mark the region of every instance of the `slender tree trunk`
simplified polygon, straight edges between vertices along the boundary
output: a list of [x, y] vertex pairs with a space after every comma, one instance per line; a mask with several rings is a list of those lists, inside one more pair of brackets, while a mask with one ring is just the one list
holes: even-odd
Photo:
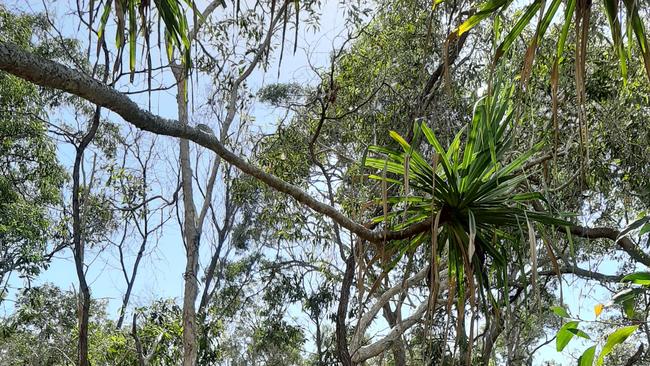
[[90, 300], [90, 292], [85, 280], [85, 278], [79, 277], [80, 288], [79, 301], [80, 301], [79, 308], [79, 317], [78, 321], [79, 327], [78, 352], [78, 366], [89, 366], [88, 355], [88, 334], [89, 322]]
[[346, 324], [347, 312], [350, 294], [350, 290], [354, 277], [355, 263], [354, 250], [351, 251], [346, 261], [346, 267], [341, 287], [339, 302], [336, 319], [336, 347], [339, 360], [343, 366], [354, 366], [349, 352], [347, 338], [347, 328]]
[[[199, 254], [200, 232], [196, 224], [196, 209], [194, 203], [192, 181], [193, 175], [190, 158], [190, 147], [188, 139], [180, 139], [180, 164], [182, 184], [184, 215], [183, 227], [186, 252], [186, 266], [184, 276], [183, 319], [183, 366], [192, 366], [196, 365], [198, 355], [195, 304], [198, 292], [198, 281], [197, 277], [199, 262]], [[178, 87], [177, 102], [179, 124], [188, 125], [188, 114], [186, 96], [186, 81], [183, 68], [175, 65], [173, 68]]]
[[146, 366], [147, 364], [144, 355], [141, 342], [139, 337], [137, 333], [137, 315], [135, 312], [133, 315], [132, 325], [132, 329], [131, 333], [135, 343], [136, 352], [138, 356], [138, 365], [141, 366]]
[[[146, 248], [147, 238], [145, 237], [142, 242], [134, 263], [132, 271], [130, 278], [127, 278], [127, 288], [124, 296], [122, 301], [122, 305], [119, 317], [116, 325], [116, 329], [121, 329], [123, 323], [130, 297], [134, 284], [140, 262], [144, 254]], [[147, 228], [145, 223], [145, 233], [147, 233]]]
[[[222, 247], [225, 242], [225, 235], [218, 233], [218, 244], [214, 254], [211, 259], [205, 275], [204, 285], [199, 307], [199, 312], [201, 316], [204, 316], [205, 311], [211, 298], [211, 294], [210, 289], [216, 270], [220, 257]], [[224, 225], [224, 231], [228, 232], [226, 231], [226, 225]]]
[[183, 321], [183, 343], [184, 351], [183, 366], [192, 366], [196, 365], [198, 355], [195, 305], [198, 289], [198, 281], [196, 275], [198, 271], [198, 250], [199, 238], [196, 230], [192, 230], [189, 234], [186, 228], [187, 258], [186, 266], [184, 278]]
[[89, 366], [88, 355], [88, 336], [90, 301], [90, 291], [85, 277], [84, 264], [85, 245], [82, 234], [81, 211], [80, 176], [81, 165], [83, 164], [83, 155], [86, 148], [90, 143], [96, 134], [100, 118], [100, 107], [97, 107], [89, 131], [83, 136], [82, 140], [76, 150], [73, 172], [73, 190], [72, 195], [73, 217], [73, 251], [77, 277], [79, 282], [78, 327], [79, 327], [78, 346], [78, 366]]
[[[128, 276], [123, 258], [122, 248], [120, 245], [120, 259], [124, 276], [126, 281], [127, 287], [126, 291], [123, 297], [120, 313], [116, 326], [118, 330], [122, 327], [128, 305], [135, 281], [140, 262], [144, 255], [148, 241], [149, 231], [148, 207], [146, 193], [144, 193], [142, 198], [144, 202], [142, 208], [144, 213], [143, 220], [142, 241], [131, 271], [131, 275]], [[147, 191], [148, 187], [146, 161], [142, 168], [142, 172], [143, 192]], [[134, 213], [134, 220], [138, 220], [137, 219]], [[139, 155], [137, 160], [140, 160]]]
[[316, 325], [316, 342], [318, 361], [318, 366], [322, 366], [324, 365], [323, 360], [322, 343], [322, 339], [320, 323], [320, 315], [319, 313], [316, 317], [315, 321]]
[[502, 332], [504, 328], [503, 322], [499, 316], [495, 316], [491, 323], [486, 338], [485, 336], [484, 346], [482, 351], [483, 355], [483, 364], [488, 365], [492, 354], [493, 348], [499, 336]]

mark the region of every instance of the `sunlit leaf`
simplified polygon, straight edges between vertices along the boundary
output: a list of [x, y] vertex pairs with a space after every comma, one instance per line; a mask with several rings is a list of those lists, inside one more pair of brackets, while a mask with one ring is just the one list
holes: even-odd
[[641, 53], [648, 78], [650, 79], [650, 51], [646, 37], [644, 25], [639, 13], [638, 1], [633, 0], [623, 0], [626, 6], [628, 18], [637, 40]]
[[560, 36], [558, 40], [556, 58], [556, 63], [559, 63], [562, 58], [564, 51], [569, 29], [572, 23], [571, 20], [576, 7], [576, 0], [567, 0], [565, 4], [565, 8], [564, 19]]
[[605, 344], [597, 360], [597, 366], [603, 365], [604, 360], [606, 356], [612, 352], [615, 346], [622, 343], [633, 333], [638, 329], [638, 325], [633, 325], [620, 328], [615, 331], [609, 335]]
[[576, 330], [579, 323], [579, 321], [571, 321], [564, 324], [560, 329], [557, 334], [556, 339], [556, 348], [558, 352], [561, 352], [576, 334], [571, 330]]
[[549, 308], [557, 315], [564, 318], [570, 318], [570, 316], [566, 309], [562, 307], [558, 306], [553, 306]]
[[592, 347], [587, 348], [579, 358], [578, 361], [578, 366], [592, 366], [593, 364], [594, 358], [595, 356], [596, 346], [592, 346]]
[[637, 272], [635, 273], [629, 274], [622, 278], [621, 282], [631, 282], [635, 284], [644, 285], [650, 285], [650, 272]]
[[479, 6], [478, 11], [464, 22], [456, 29], [455, 33], [459, 36], [471, 29], [483, 20], [489, 17], [495, 13], [501, 8], [510, 4], [513, 0], [489, 0]]
[[618, 14], [620, 0], [604, 0], [603, 2], [606, 15], [608, 19], [615, 48], [619, 58], [619, 62], [624, 83], [627, 83], [627, 70], [626, 53], [624, 49], [620, 24]]
[[542, 0], [536, 0], [527, 7], [525, 12], [519, 19], [513, 28], [506, 36], [504, 40], [497, 49], [495, 56], [495, 61], [497, 61], [501, 56], [507, 52], [515, 40], [521, 33], [524, 29], [530, 22], [533, 17], [537, 12], [542, 4]]

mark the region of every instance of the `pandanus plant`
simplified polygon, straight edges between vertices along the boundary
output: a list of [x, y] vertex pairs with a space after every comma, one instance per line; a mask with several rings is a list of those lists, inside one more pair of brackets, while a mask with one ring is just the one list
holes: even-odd
[[[387, 272], [407, 253], [413, 253], [417, 247], [424, 245], [431, 253], [433, 299], [437, 297], [437, 277], [439, 259], [444, 255], [449, 274], [449, 297], [457, 297], [458, 321], [462, 322], [466, 299], [477, 311], [479, 305], [497, 305], [492, 289], [505, 288], [504, 298], [508, 299], [507, 271], [516, 245], [521, 258], [527, 257], [530, 248], [533, 263], [535, 259], [535, 235], [533, 231], [534, 224], [565, 226], [569, 223], [550, 214], [529, 210], [526, 205], [527, 200], [545, 200], [540, 193], [525, 191], [527, 175], [523, 168], [526, 162], [544, 146], [541, 141], [517, 156], [513, 147], [515, 128], [511, 99], [514, 88], [495, 88], [493, 92], [475, 103], [472, 123], [459, 131], [445, 150], [436, 135], [424, 122], [415, 122], [412, 145], [393, 130], [389, 135], [401, 146], [400, 150], [375, 146], [370, 149], [376, 155], [366, 159], [365, 165], [381, 173], [369, 176], [382, 182], [383, 197], [376, 200], [384, 209], [383, 215], [375, 218], [375, 223], [384, 224], [389, 230], [398, 230], [428, 220], [432, 222], [431, 230], [419, 234], [410, 240], [387, 243], [384, 250], [392, 261], [384, 261]], [[521, 246], [518, 233], [529, 233], [530, 247]], [[490, 278], [496, 279], [497, 286], [492, 286]], [[533, 266], [533, 276], [537, 269]]]

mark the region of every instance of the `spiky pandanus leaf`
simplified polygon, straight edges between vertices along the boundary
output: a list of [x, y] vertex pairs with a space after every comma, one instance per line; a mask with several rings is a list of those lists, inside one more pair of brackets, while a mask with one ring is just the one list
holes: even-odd
[[[527, 177], [522, 168], [528, 159], [542, 148], [541, 143], [511, 159], [513, 149], [511, 145], [514, 124], [511, 109], [512, 88], [500, 88], [496, 85], [492, 94], [476, 102], [471, 125], [461, 130], [452, 141], [447, 149], [443, 148], [436, 135], [425, 123], [416, 123], [414, 136], [421, 134], [433, 149], [436, 159], [427, 158], [396, 132], [389, 134], [399, 144], [401, 150], [375, 146], [369, 149], [378, 156], [365, 159], [366, 166], [384, 174], [369, 175], [374, 179], [381, 180], [387, 186], [402, 186], [408, 179], [409, 195], [384, 197], [376, 202], [389, 204], [393, 210], [373, 219], [378, 223], [383, 222], [390, 229], [397, 230], [439, 216], [436, 239], [432, 241], [431, 233], [420, 235], [408, 241], [389, 243], [393, 258], [386, 270], [390, 270], [406, 252], [411, 252], [418, 246], [433, 243], [448, 243], [447, 253], [443, 253], [444, 246], [440, 245], [433, 257], [446, 254], [450, 283], [455, 283], [459, 309], [466, 298], [472, 303], [477, 299], [464, 296], [488, 299], [493, 303], [490, 278], [507, 291], [507, 271], [508, 259], [511, 255], [507, 241], [512, 239], [509, 232], [526, 230], [520, 223], [535, 222], [546, 225], [566, 226], [570, 223], [547, 214], [529, 210], [523, 205], [526, 201], [543, 198], [542, 193], [521, 191]], [[521, 246], [518, 251], [527, 253], [527, 246]], [[435, 168], [428, 162], [435, 160]]]
[[[639, 6], [636, 0], [602, 0], [602, 9], [608, 19], [614, 48], [619, 59], [622, 75], [625, 81], [627, 74], [627, 60], [629, 56], [624, 51], [620, 19], [624, 19], [633, 32], [639, 47], [639, 52], [648, 77], [650, 80], [650, 51], [645, 33], [645, 26], [642, 18], [639, 14]], [[578, 23], [583, 18], [572, 18], [576, 7], [580, 8], [591, 7], [591, 2], [572, 0], [553, 0], [540, 18], [531, 43], [536, 47], [544, 40], [547, 29], [555, 17], [560, 5], [564, 6], [564, 15], [560, 21], [562, 31], [558, 43], [558, 58], [562, 57], [568, 29], [574, 22]], [[476, 7], [474, 14], [456, 28], [451, 36], [456, 37], [470, 30], [484, 20], [495, 16], [512, 6], [522, 6], [519, 2], [500, 0], [487, 0]], [[495, 60], [499, 58], [508, 51], [513, 42], [532, 21], [535, 14], [543, 4], [540, 0], [534, 0], [526, 6], [524, 11], [510, 31], [505, 35], [504, 39], [496, 51]]]
[[[97, 53], [104, 41], [104, 34], [111, 12], [115, 13], [117, 27], [116, 32], [116, 47], [120, 56], [128, 46], [129, 61], [129, 67], [132, 82], [136, 66], [137, 37], [141, 34], [145, 37], [145, 47], [149, 47], [149, 34], [151, 30], [147, 23], [148, 21], [147, 15], [151, 8], [155, 7], [158, 15], [165, 27], [164, 48], [168, 50], [168, 54], [175, 49], [179, 52], [181, 61], [187, 73], [191, 67], [190, 46], [190, 32], [183, 3], [190, 9], [195, 10], [195, 3], [189, 0], [144, 0], [108, 0], [105, 4], [99, 24]], [[118, 59], [114, 69], [118, 70], [122, 59]], [[128, 39], [128, 45], [125, 41], [125, 34]], [[91, 1], [91, 14], [93, 10]], [[195, 16], [201, 16], [197, 12]], [[148, 48], [145, 53], [149, 52]]]

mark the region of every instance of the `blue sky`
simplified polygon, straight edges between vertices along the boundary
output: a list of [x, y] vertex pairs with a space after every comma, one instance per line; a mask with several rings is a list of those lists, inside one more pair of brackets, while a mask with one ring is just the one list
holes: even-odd
[[[328, 56], [333, 44], [337, 44], [336, 38], [342, 27], [344, 19], [336, 2], [327, 2], [323, 10], [320, 29], [316, 30], [312, 27], [302, 26], [299, 35], [298, 51], [293, 55], [293, 31], [287, 41], [279, 76], [276, 59], [267, 73], [257, 69], [247, 81], [253, 91], [269, 83], [293, 81], [303, 83], [315, 83], [315, 77], [307, 61], [308, 53], [316, 66], [324, 66], [329, 63]], [[178, 226], [173, 219], [165, 227], [154, 254], [143, 258], [131, 300], [131, 306], [145, 305], [155, 298], [182, 297], [182, 276], [185, 264], [185, 254]], [[121, 272], [115, 266], [116, 255], [108, 250], [98, 255], [89, 267], [87, 277], [91, 286], [93, 298], [107, 299], [109, 314], [117, 315], [125, 285]], [[71, 251], [67, 250], [59, 254], [47, 270], [39, 276], [33, 285], [50, 282], [65, 289], [78, 288], [78, 283]], [[84, 40], [88, 37], [86, 31], [77, 29], [77, 18], [67, 13], [67, 7], [71, 4], [61, 3], [47, 5], [54, 23], [65, 36]], [[152, 112], [168, 118], [176, 119], [177, 115], [174, 89], [152, 94]], [[258, 103], [253, 108], [252, 113], [260, 127], [273, 126], [279, 116], [278, 112]], [[14, 1], [7, 1], [7, 6], [11, 9], [21, 9], [27, 12], [38, 12], [44, 10], [41, 1]], [[60, 159], [65, 165], [71, 164], [73, 157], [72, 149], [64, 147], [59, 150]], [[172, 158], [177, 155], [177, 140], [163, 137], [158, 140], [168, 146]], [[194, 100], [198, 103], [205, 95], [208, 85], [194, 85]], [[132, 98], [145, 108], [148, 104], [146, 94]], [[171, 84], [173, 78], [167, 73], [157, 80], [165, 84]], [[202, 258], [205, 262], [210, 257], [207, 246], [204, 242]], [[5, 312], [12, 310], [11, 301], [4, 302]], [[113, 114], [109, 114], [109, 119], [123, 123], [121, 119]], [[193, 119], [190, 111], [190, 120], [196, 123], [211, 123]], [[88, 250], [87, 262], [91, 261], [93, 250]], [[123, 87], [137, 89], [139, 85], [123, 85]], [[13, 283], [20, 285], [16, 278]]]

